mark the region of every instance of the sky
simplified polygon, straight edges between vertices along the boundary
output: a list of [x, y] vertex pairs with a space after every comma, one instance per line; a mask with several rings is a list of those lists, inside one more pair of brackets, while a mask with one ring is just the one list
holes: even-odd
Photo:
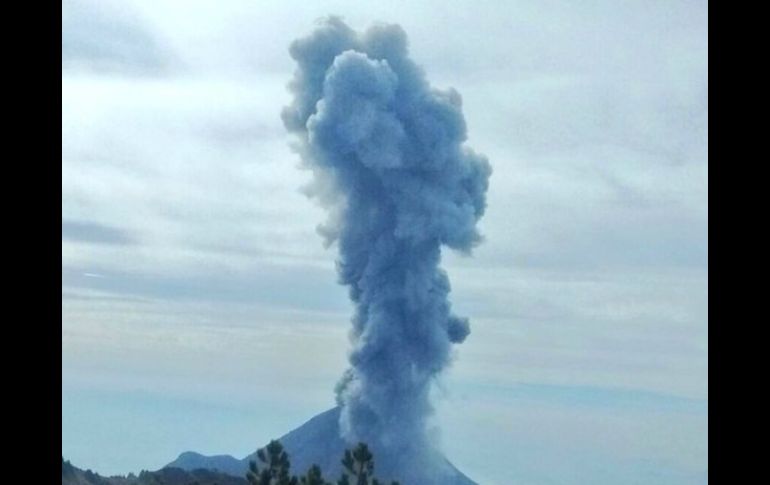
[[352, 307], [335, 273], [336, 248], [325, 248], [315, 228], [326, 219], [323, 210], [301, 192], [312, 176], [300, 168], [280, 118], [294, 66], [288, 52], [290, 41], [308, 34], [322, 17], [335, 13], [359, 31], [376, 22], [399, 23], [409, 36], [410, 53], [436, 88], [454, 87], [462, 96], [471, 147], [487, 156], [493, 168], [486, 213], [479, 226], [486, 240], [468, 257], [444, 250], [443, 263], [452, 284], [452, 308], [471, 319], [471, 333], [434, 389], [437, 433], [448, 458], [480, 484], [701, 484], [707, 481], [708, 429], [708, 8], [702, 1], [341, 1], [63, 0], [62, 11], [62, 452], [75, 465], [111, 475], [160, 468], [185, 450], [242, 457], [334, 405], [333, 387], [345, 368]]

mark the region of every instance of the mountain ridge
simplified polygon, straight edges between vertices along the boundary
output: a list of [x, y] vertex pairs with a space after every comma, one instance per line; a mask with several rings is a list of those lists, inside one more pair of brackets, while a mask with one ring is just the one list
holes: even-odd
[[[342, 472], [341, 460], [345, 449], [351, 447], [340, 437], [339, 428], [340, 407], [334, 407], [313, 417], [298, 427], [278, 438], [289, 455], [292, 473], [301, 475], [313, 464], [319, 465], [325, 476], [337, 478]], [[405, 471], [398, 466], [398, 460], [380, 456], [375, 451], [374, 462], [374, 475], [381, 479], [397, 480], [403, 485], [427, 485], [426, 480], [437, 485], [478, 485], [455, 467], [443, 456], [439, 456], [432, 466], [434, 473], [427, 479], [412, 472], [410, 476], [403, 476]], [[207, 456], [191, 451], [185, 451], [163, 468], [178, 468], [189, 471], [201, 468], [217, 471], [237, 476], [245, 476], [251, 460], [257, 461], [256, 451], [239, 460], [229, 455], [219, 455]]]
[[84, 470], [79, 468], [62, 458], [62, 485], [188, 485], [192, 484], [205, 485], [249, 485], [248, 481], [243, 477], [234, 476], [229, 474], [206, 469], [184, 470], [173, 467], [163, 468], [156, 471], [141, 471], [138, 475], [132, 474], [125, 476], [102, 476], [89, 469]]

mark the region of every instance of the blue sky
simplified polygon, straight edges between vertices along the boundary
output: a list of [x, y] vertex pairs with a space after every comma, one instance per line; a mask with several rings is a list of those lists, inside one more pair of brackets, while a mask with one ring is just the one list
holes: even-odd
[[291, 99], [285, 88], [294, 68], [286, 48], [292, 40], [310, 32], [317, 18], [334, 13], [359, 30], [376, 21], [400, 23], [409, 36], [411, 53], [435, 86], [456, 88], [462, 95], [470, 146], [488, 156], [493, 168], [486, 215], [479, 226], [486, 239], [470, 258], [444, 251], [444, 264], [452, 282], [452, 306], [471, 319], [471, 336], [457, 348], [453, 365], [435, 389], [436, 420], [447, 456], [481, 484], [704, 483], [707, 471], [708, 349], [708, 145], [707, 2], [400, 2], [115, 1], [66, 1], [62, 5], [62, 447], [66, 459], [106, 474], [159, 468], [185, 450], [241, 456], [333, 405], [333, 386], [346, 366], [350, 306], [334, 272], [335, 248], [325, 249], [315, 229], [326, 215], [299, 191], [310, 179], [291, 150], [278, 113]]

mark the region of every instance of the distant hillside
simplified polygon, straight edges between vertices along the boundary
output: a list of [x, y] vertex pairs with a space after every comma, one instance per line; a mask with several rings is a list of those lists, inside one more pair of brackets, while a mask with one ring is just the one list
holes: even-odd
[[143, 471], [136, 475], [104, 477], [89, 470], [83, 470], [78, 468], [62, 458], [62, 485], [249, 485], [245, 478], [205, 469], [185, 470], [178, 468], [164, 468], [155, 472]]
[[[248, 461], [239, 460], [229, 455], [221, 455], [207, 456], [194, 452], [189, 451], [180, 454], [178, 458], [166, 466], [166, 468], [177, 468], [185, 470], [206, 469], [237, 476], [245, 476], [248, 470]], [[256, 460], [256, 452], [252, 459]]]

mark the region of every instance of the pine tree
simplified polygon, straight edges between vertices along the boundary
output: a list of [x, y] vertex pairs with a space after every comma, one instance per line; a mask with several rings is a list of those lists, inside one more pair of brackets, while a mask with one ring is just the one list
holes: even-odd
[[300, 483], [303, 485], [331, 485], [330, 483], [325, 481], [323, 478], [321, 469], [318, 465], [314, 464], [310, 468], [305, 476], [300, 478]]
[[264, 448], [257, 451], [257, 456], [264, 466], [261, 472], [256, 461], [251, 461], [249, 465], [249, 470], [247, 473], [247, 479], [251, 485], [299, 485], [299, 480], [295, 477], [289, 475], [290, 467], [290, 463], [288, 455], [279, 441], [273, 440]]
[[[337, 483], [337, 485], [382, 485], [377, 479], [373, 478], [374, 470], [374, 460], [371, 452], [365, 443], [360, 443], [352, 450], [345, 450], [343, 458], [341, 462], [344, 468], [347, 473], [343, 472], [341, 479]], [[390, 485], [400, 485], [395, 480]], [[354, 483], [349, 480], [352, 475]]]
[[359, 443], [352, 451], [346, 449], [342, 460], [342, 464], [346, 470], [350, 473], [355, 480], [355, 485], [369, 485], [369, 479], [373, 473], [374, 465], [373, 456], [365, 443]]

